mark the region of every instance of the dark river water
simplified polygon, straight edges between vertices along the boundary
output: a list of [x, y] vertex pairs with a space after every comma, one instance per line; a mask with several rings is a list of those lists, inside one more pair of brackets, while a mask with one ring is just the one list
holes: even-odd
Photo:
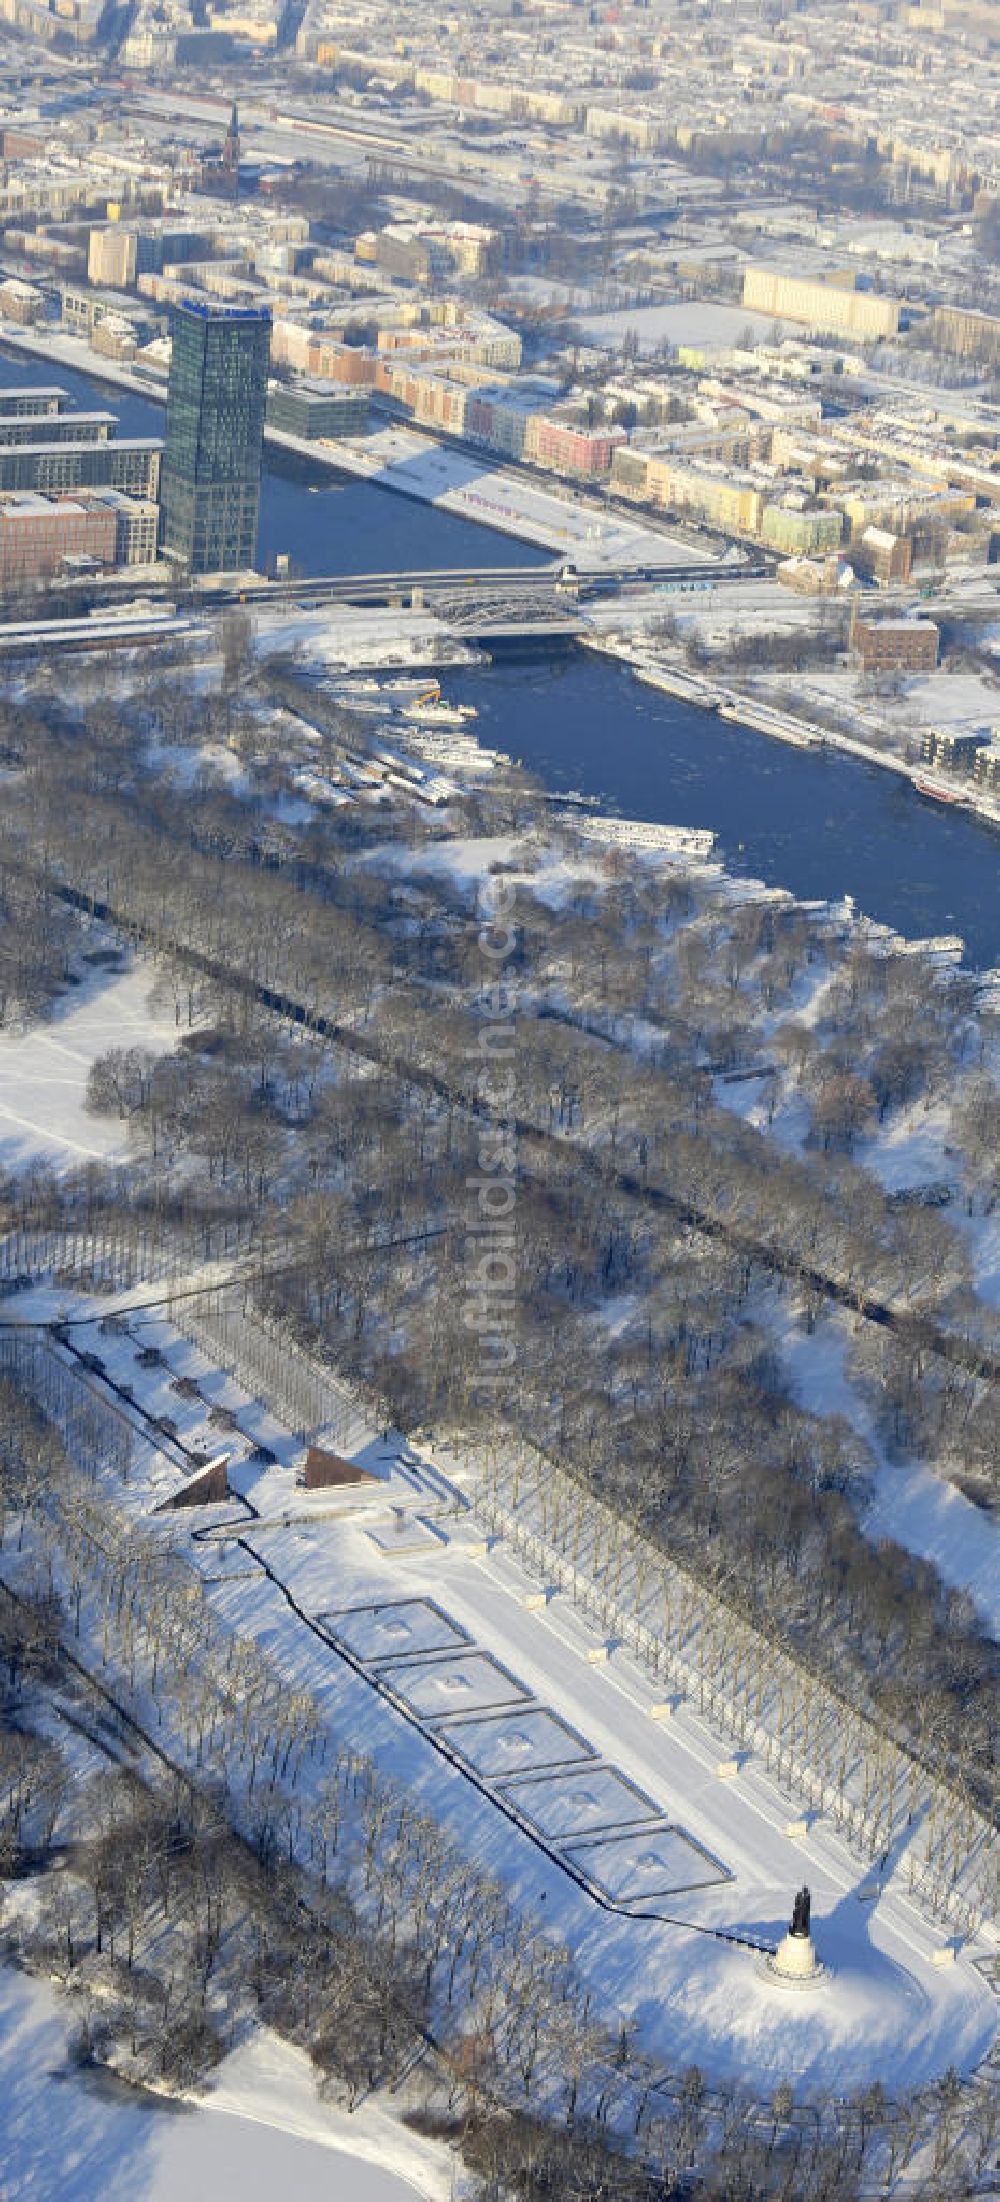
[[[459, 517], [346, 477], [335, 480], [291, 456], [265, 468], [258, 551], [262, 567], [278, 553], [287, 553], [303, 574], [340, 574], [488, 564], [525, 566], [550, 560], [552, 555]], [[0, 352], [0, 387], [46, 384], [67, 389], [80, 409], [114, 412], [124, 436], [164, 436], [165, 406], [110, 385], [103, 386], [57, 362]]]
[[503, 664], [446, 678], [447, 698], [476, 704], [478, 733], [488, 745], [507, 748], [553, 787], [593, 793], [624, 816], [712, 829], [727, 863], [806, 899], [853, 895], [860, 910], [912, 936], [948, 932], [964, 936], [968, 962], [982, 968], [1000, 962], [1000, 833], [962, 812], [936, 806], [895, 775], [833, 752], [800, 751], [642, 685], [621, 664], [576, 648], [548, 664]]
[[[853, 895], [860, 910], [911, 935], [960, 932], [971, 964], [982, 968], [1000, 963], [1000, 833], [959, 811], [946, 811], [919, 797], [907, 782], [847, 757], [795, 750], [638, 684], [623, 667], [574, 647], [542, 660], [506, 661], [447, 677], [447, 697], [476, 703], [483, 740], [513, 753], [554, 788], [578, 788], [629, 817], [711, 828], [728, 863], [809, 899]], [[264, 474], [260, 560], [287, 550], [304, 573], [342, 573], [490, 564], [528, 564], [550, 555], [461, 519], [362, 482], [309, 481], [307, 468], [288, 473], [269, 465]], [[0, 385], [59, 383], [82, 405], [115, 411], [125, 434], [163, 434], [163, 408], [48, 362], [0, 354]]]

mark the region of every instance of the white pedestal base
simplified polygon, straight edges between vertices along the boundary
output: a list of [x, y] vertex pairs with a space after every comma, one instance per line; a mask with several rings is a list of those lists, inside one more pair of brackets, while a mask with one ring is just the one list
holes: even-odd
[[776, 1953], [764, 1959], [760, 1970], [772, 1982], [785, 1988], [804, 1989], [817, 1985], [827, 1976], [828, 1970], [817, 1959], [811, 1935], [795, 1935], [789, 1932], [784, 1937]]

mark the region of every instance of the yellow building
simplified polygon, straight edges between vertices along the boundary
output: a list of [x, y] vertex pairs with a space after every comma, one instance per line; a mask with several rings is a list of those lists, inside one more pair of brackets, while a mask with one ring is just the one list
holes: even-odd
[[764, 501], [762, 490], [753, 482], [734, 474], [727, 468], [704, 467], [680, 461], [669, 453], [648, 454], [642, 464], [642, 455], [630, 450], [615, 454], [611, 485], [634, 497], [643, 497], [668, 509], [687, 512], [722, 531], [751, 536], [759, 535]]
[[135, 282], [137, 251], [137, 241], [135, 233], [115, 225], [90, 230], [88, 246], [88, 280], [92, 285], [120, 290], [130, 287]]
[[624, 444], [615, 451], [612, 463], [611, 487], [615, 494], [641, 500], [652, 494], [649, 483], [651, 460], [649, 454]]
[[979, 311], [953, 306], [938, 305], [931, 318], [932, 337], [944, 349], [960, 357], [971, 357], [994, 363], [1000, 358], [1000, 319]]
[[223, 10], [209, 11], [208, 28], [214, 31], [223, 31], [234, 37], [243, 39], [259, 47], [270, 47], [277, 43], [277, 19], [263, 16], [229, 13]]
[[415, 89], [432, 99], [451, 103], [457, 98], [457, 80], [453, 73], [419, 67], [414, 70], [413, 80]]
[[565, 125], [578, 123], [583, 112], [580, 104], [569, 99], [563, 93], [541, 89], [534, 90], [526, 88], [524, 94], [525, 111], [532, 119], [555, 125]]
[[834, 282], [790, 276], [768, 265], [749, 264], [744, 273], [743, 303], [747, 309], [798, 322], [824, 333], [851, 337], [863, 341], [872, 341], [898, 333], [900, 305], [895, 299], [849, 287], [847, 282]]

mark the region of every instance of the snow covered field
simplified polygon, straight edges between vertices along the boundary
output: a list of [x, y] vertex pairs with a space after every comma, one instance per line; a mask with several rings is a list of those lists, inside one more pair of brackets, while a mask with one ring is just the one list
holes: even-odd
[[969, 1594], [993, 1636], [1000, 1636], [1000, 1522], [928, 1466], [909, 1461], [886, 1461], [856, 1390], [845, 1373], [844, 1360], [850, 1341], [850, 1320], [841, 1312], [826, 1312], [811, 1335], [790, 1326], [783, 1336], [782, 1357], [797, 1393], [819, 1412], [844, 1414], [863, 1431], [877, 1462], [874, 1493], [864, 1518], [865, 1533], [875, 1540], [887, 1537], [934, 1564], [946, 1583]]
[[347, 2202], [447, 2202], [453, 2191], [452, 2158], [445, 2148], [409, 2132], [380, 2108], [366, 2104], [350, 2115], [320, 2101], [306, 2056], [267, 2033], [254, 2034], [223, 2061], [205, 2098], [183, 2104], [143, 2096], [102, 2076], [77, 2072], [67, 2058], [74, 2008], [42, 1981], [0, 1968], [0, 2091], [4, 2105], [0, 2152], [0, 2184], [5, 2202], [174, 2202], [271, 2201], [280, 2192], [300, 2202], [327, 2202], [332, 2193]]
[[618, 349], [626, 332], [637, 331], [641, 354], [649, 354], [663, 344], [720, 350], [735, 346], [749, 327], [759, 341], [769, 339], [776, 317], [756, 314], [741, 306], [704, 301], [681, 300], [663, 305], [584, 315], [580, 323], [589, 342], [613, 351]]
[[436, 668], [449, 664], [476, 663], [479, 655], [453, 637], [445, 625], [429, 611], [407, 607], [392, 608], [331, 605], [319, 609], [288, 606], [273, 610], [254, 607], [255, 642], [261, 656], [298, 649], [311, 661], [334, 670], [358, 670], [372, 668]]
[[59, 1000], [50, 1019], [22, 1033], [4, 1032], [0, 1038], [0, 1165], [16, 1169], [40, 1158], [69, 1168], [91, 1159], [106, 1161], [126, 1151], [126, 1123], [114, 1117], [90, 1115], [85, 1108], [87, 1081], [93, 1061], [114, 1047], [144, 1046], [162, 1053], [175, 1047], [177, 1035], [174, 1021], [149, 1007], [154, 975], [149, 966], [139, 963], [120, 973], [95, 972]]
[[[573, 893], [601, 881], [603, 875], [602, 857], [597, 851], [592, 858], [569, 856], [553, 849], [543, 850], [526, 862], [522, 836], [495, 836], [483, 837], [456, 837], [430, 844], [415, 854], [388, 843], [365, 852], [361, 864], [386, 873], [403, 874], [416, 870], [442, 875], [468, 892], [487, 877], [493, 864], [502, 864], [513, 881], [521, 882], [539, 899], [558, 907]], [[511, 870], [521, 862], [523, 870]]]

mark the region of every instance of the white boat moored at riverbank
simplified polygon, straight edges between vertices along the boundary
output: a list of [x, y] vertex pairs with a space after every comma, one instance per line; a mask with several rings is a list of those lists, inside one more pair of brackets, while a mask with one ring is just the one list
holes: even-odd
[[661, 823], [590, 814], [577, 822], [577, 831], [588, 840], [601, 843], [609, 847], [626, 848], [641, 852], [672, 854], [689, 858], [709, 858], [716, 842], [714, 833], [706, 829], [689, 828]]
[[459, 727], [477, 717], [476, 708], [470, 705], [453, 705], [437, 700], [425, 702], [417, 700], [403, 706], [403, 718], [424, 725], [443, 727]]

